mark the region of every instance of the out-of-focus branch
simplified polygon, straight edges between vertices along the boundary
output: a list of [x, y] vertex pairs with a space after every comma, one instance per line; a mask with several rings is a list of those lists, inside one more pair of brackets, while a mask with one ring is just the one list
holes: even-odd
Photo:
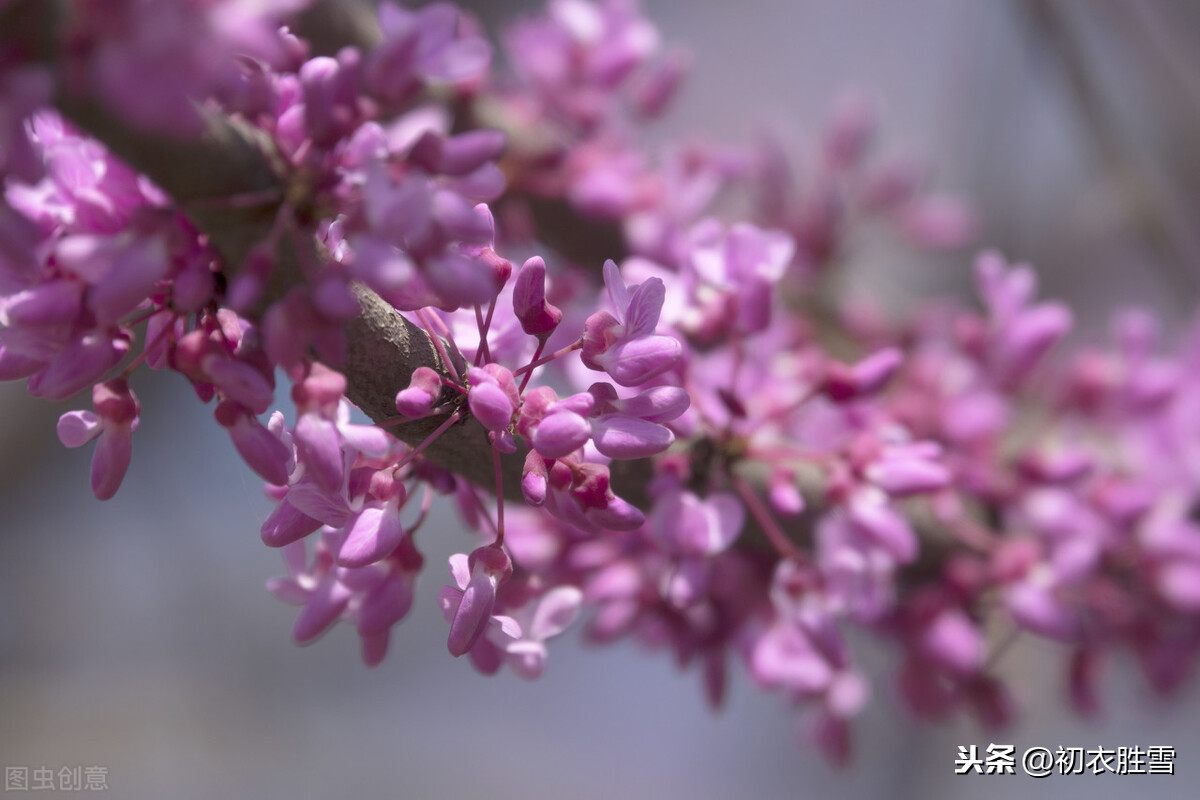
[[[217, 113], [207, 113], [205, 135], [192, 140], [148, 134], [127, 124], [94, 98], [70, 93], [60, 87], [54, 99], [59, 112], [161, 187], [208, 237], [228, 277], [236, 272], [253, 246], [267, 239], [283, 201], [285, 176], [269, 141], [248, 127]], [[428, 335], [364, 286], [357, 289], [364, 312], [349, 326], [347, 359], [342, 367], [348, 382], [347, 396], [376, 421], [395, 417], [394, 397], [419, 366], [443, 369]], [[18, 0], [6, 9], [0, 44], [15, 42], [52, 68], [58, 68], [58, 42], [70, 19], [71, 3], [60, 0]], [[471, 419], [452, 428], [424, 452], [433, 461], [483, 486], [494, 486], [491, 458], [482, 457], [490, 447], [483, 428]], [[314, 237], [283, 236], [276, 254], [275, 280], [268, 293], [277, 298], [302, 280], [301, 263], [319, 263], [324, 256]], [[420, 442], [442, 419], [436, 418], [392, 427], [388, 430], [412, 445]], [[505, 461], [505, 494], [518, 499], [522, 460], [509, 456]], [[268, 199], [248, 204], [237, 200], [250, 197]]]
[[311, 5], [299, 14], [293, 26], [293, 31], [309, 43], [312, 55], [335, 56], [340, 49], [347, 46], [354, 46], [365, 49], [377, 44], [381, 36], [376, 20], [375, 3], [364, 0], [342, 0], [338, 2], [322, 0]]
[[[192, 140], [151, 134], [129, 125], [94, 97], [71, 93], [60, 86], [54, 102], [61, 113], [163, 189], [207, 238], [221, 260], [226, 277], [233, 277], [254, 247], [270, 239], [286, 197], [287, 168], [267, 135], [217, 112], [205, 112], [205, 134]], [[394, 398], [421, 365], [447, 373], [427, 331], [410, 322], [369, 288], [356, 286], [361, 312], [347, 327], [345, 360], [340, 366], [348, 382], [347, 396], [374, 421], [396, 418]], [[610, 223], [587, 223], [560, 201], [516, 198], [528, 204], [538, 230], [562, 233], [562, 238], [550, 242], [569, 256], [599, 265], [602, 256], [615, 256], [624, 249], [619, 230]], [[0, 30], [0, 46], [19, 39], [31, 54], [53, 69], [60, 68], [58, 40], [69, 23], [72, 3], [67, 0], [14, 0], [0, 22], [20, 21]], [[489, 490], [495, 485], [490, 445], [483, 427], [470, 417], [446, 430], [424, 453], [431, 461]], [[297, 27], [302, 33], [313, 27], [322, 34], [319, 51], [334, 52], [341, 46], [366, 43], [379, 34], [364, 29], [361, 4], [317, 3]], [[303, 281], [304, 265], [325, 263], [329, 256], [309, 230], [308, 235], [279, 236], [269, 299], [278, 299]], [[616, 462], [611, 467], [613, 490], [636, 506], [647, 508], [648, 460]], [[419, 444], [447, 418], [440, 416], [388, 427], [390, 432], [412, 445]], [[519, 501], [524, 453], [502, 456], [504, 497]], [[742, 541], [769, 548], [757, 523], [750, 521]], [[799, 526], [803, 543], [809, 542], [813, 514]], [[815, 501], [820, 489], [810, 480], [803, 489]], [[338, 9], [347, 10], [354, 18], [337, 23]], [[930, 559], [935, 568], [940, 562], [940, 551]], [[339, 46], [337, 34], [350, 38]]]
[[[1120, 127], [1088, 62], [1084, 44], [1069, 11], [1063, 5], [1052, 0], [1027, 0], [1016, 7], [1028, 20], [1030, 29], [1040, 36], [1046, 45], [1045, 51], [1061, 65], [1085, 128], [1095, 143], [1100, 159], [1116, 183], [1125, 193], [1129, 210], [1142, 238], [1158, 255], [1164, 277], [1174, 290], [1193, 298], [1200, 290], [1200, 255], [1195, 242], [1184, 230], [1167, 191], [1133, 156], [1131, 146], [1121, 134]], [[1090, 13], [1099, 14], [1105, 5], [1085, 6]]]

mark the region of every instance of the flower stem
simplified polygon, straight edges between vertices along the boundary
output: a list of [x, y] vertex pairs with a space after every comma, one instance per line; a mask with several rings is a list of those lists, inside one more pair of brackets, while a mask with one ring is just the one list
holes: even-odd
[[128, 365], [123, 368], [119, 375], [120, 378], [126, 379], [144, 362], [148, 359], [150, 353], [164, 338], [174, 332], [174, 320], [172, 323], [165, 326], [158, 334], [153, 341], [145, 343], [140, 354], [133, 359]]
[[495, 477], [495, 486], [497, 502], [497, 537], [495, 541], [495, 547], [502, 547], [504, 543], [504, 504], [502, 468], [499, 449], [493, 444], [492, 448]]
[[455, 411], [421, 442], [411, 451], [402, 458], [395, 466], [395, 468], [401, 467], [410, 462], [427, 448], [443, 433], [451, 426], [459, 420], [462, 416], [461, 411]]
[[531, 371], [537, 367], [566, 355], [574, 351], [582, 348], [583, 344], [582, 337], [576, 342], [540, 359], [532, 361], [527, 365], [516, 370], [513, 374], [515, 376], [524, 374]]
[[484, 319], [481, 307], [475, 303], [474, 310], [479, 336], [479, 344], [474, 361], [476, 366], [492, 361], [487, 340], [487, 335], [494, 306], [494, 298], [492, 302], [489, 306], [487, 320]]
[[794, 543], [790, 540], [750, 485], [741, 476], [731, 476], [734, 487], [745, 503], [748, 510], [761, 527], [764, 533], [775, 547], [784, 557], [793, 559], [799, 563], [803, 563], [807, 560]]
[[[545, 346], [545, 339], [539, 339], [537, 347], [530, 361], [531, 364], [536, 363], [543, 351]], [[518, 390], [518, 394], [523, 394], [526, 387], [532, 375], [532, 368], [522, 376], [523, 377]]]
[[461, 382], [461, 378], [454, 364], [447, 353], [440, 337], [424, 309], [420, 309], [416, 313], [426, 331], [430, 337], [437, 352], [443, 363], [456, 382]]

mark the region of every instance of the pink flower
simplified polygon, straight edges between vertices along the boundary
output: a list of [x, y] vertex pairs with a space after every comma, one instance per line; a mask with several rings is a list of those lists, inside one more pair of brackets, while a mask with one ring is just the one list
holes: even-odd
[[637, 386], [671, 368], [682, 354], [682, 347], [675, 338], [655, 334], [665, 297], [665, 286], [660, 278], [651, 278], [629, 290], [622, 279], [615, 263], [611, 259], [605, 262], [604, 279], [616, 316], [601, 310], [587, 319], [583, 341], [582, 358], [585, 365], [595, 370], [608, 372], [617, 383], [624, 386]]
[[445, 586], [439, 594], [439, 601], [447, 621], [451, 624], [448, 646], [450, 653], [456, 657], [471, 651], [486, 631], [493, 617], [497, 587], [512, 574], [512, 562], [501, 548], [489, 545], [475, 550], [469, 555], [457, 554], [450, 557], [450, 571], [457, 587]]
[[672, 490], [657, 498], [647, 522], [649, 529], [658, 541], [671, 552], [694, 556], [712, 556], [727, 549], [741, 533], [745, 518], [745, 508], [733, 495], [713, 493], [702, 499], [690, 491]]
[[496, 364], [489, 364], [482, 368], [471, 367], [467, 376], [470, 387], [468, 391], [468, 404], [473, 416], [488, 430], [494, 432], [505, 432], [512, 423], [514, 414], [520, 403], [520, 399], [515, 382], [510, 371]]
[[545, 289], [545, 263], [543, 259], [535, 256], [527, 260], [518, 272], [513, 292], [513, 308], [524, 332], [543, 341], [555, 330], [562, 319], [562, 311], [546, 300]]
[[515, 627], [492, 626], [487, 633], [491, 642], [504, 652], [506, 662], [519, 677], [528, 680], [534, 680], [542, 675], [547, 655], [545, 641], [563, 632], [578, 617], [583, 597], [582, 591], [573, 586], [558, 586], [533, 599], [523, 608], [508, 615], [516, 622]]
[[414, 419], [418, 419], [430, 414], [434, 405], [442, 395], [441, 377], [432, 368], [422, 366], [417, 368], [413, 374], [408, 387], [397, 394], [395, 403], [398, 411], [404, 416]]
[[280, 438], [261, 424], [256, 417], [243, 407], [233, 401], [223, 401], [216, 407], [215, 416], [219, 424], [227, 429], [238, 452], [246, 463], [261, 477], [269, 483], [279, 486], [286, 485], [295, 460], [290, 448], [283, 443]]
[[66, 447], [79, 447], [98, 437], [92, 463], [91, 481], [94, 494], [99, 500], [106, 500], [115, 495], [130, 465], [133, 432], [138, 426], [140, 405], [123, 378], [96, 385], [93, 389], [93, 405], [96, 412], [76, 411], [63, 414], [58, 423], [58, 436]]

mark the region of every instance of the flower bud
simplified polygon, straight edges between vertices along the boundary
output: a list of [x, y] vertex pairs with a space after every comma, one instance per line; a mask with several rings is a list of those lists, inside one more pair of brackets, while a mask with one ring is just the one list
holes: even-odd
[[395, 402], [396, 407], [400, 414], [411, 419], [418, 419], [428, 415], [434, 405], [441, 396], [442, 389], [440, 376], [431, 368], [422, 366], [417, 368], [413, 374], [408, 387], [397, 394]]
[[520, 322], [525, 333], [543, 340], [554, 331], [562, 319], [562, 311], [545, 300], [545, 263], [541, 257], [534, 257], [527, 260], [518, 272], [513, 293], [514, 312]]

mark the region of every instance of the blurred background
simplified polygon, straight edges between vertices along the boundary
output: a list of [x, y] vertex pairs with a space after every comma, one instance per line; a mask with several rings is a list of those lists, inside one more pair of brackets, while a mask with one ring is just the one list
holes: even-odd
[[[436, 603], [447, 556], [473, 542], [446, 507], [420, 537], [427, 567], [412, 616], [396, 630], [391, 656], [375, 671], [362, 667], [353, 631], [339, 630], [305, 650], [289, 642], [295, 611], [266, 594], [263, 583], [284, 570], [278, 554], [261, 546], [257, 530], [269, 507], [255, 478], [180, 377], [144, 374], [134, 383], [145, 407], [131, 471], [118, 497], [101, 504], [88, 491], [89, 450], [66, 451], [53, 434], [60, 407], [29, 399], [21, 385], [0, 384], [0, 757], [5, 767], [104, 766], [111, 796], [135, 798], [289, 797], [574, 798], [1011, 797], [1193, 797], [1200, 744], [1200, 688], [1162, 702], [1152, 696], [1130, 663], [1116, 663], [1104, 685], [1104, 713], [1082, 721], [1065, 709], [1061, 653], [1052, 645], [1021, 639], [998, 662], [1022, 706], [1019, 725], [997, 734], [967, 723], [920, 726], [898, 709], [889, 682], [889, 654], [863, 641], [857, 649], [874, 680], [874, 702], [855, 726], [857, 753], [848, 771], [831, 770], [805, 741], [793, 709], [737, 676], [724, 713], [708, 712], [695, 675], [680, 676], [668, 659], [628, 645], [585, 647], [572, 632], [553, 643], [547, 676], [529, 685], [507, 674], [485, 679], [445, 652], [446, 627]], [[697, 131], [714, 140], [742, 141], [766, 125], [788, 133], [799, 149], [811, 144], [840, 90], [857, 86], [880, 103], [881, 153], [908, 153], [930, 165], [933, 185], [974, 199], [983, 223], [981, 241], [1039, 266], [1044, 293], [1067, 300], [1083, 316], [1085, 332], [1103, 332], [1108, 314], [1125, 303], [1145, 304], [1170, 325], [1188, 317], [1200, 286], [1195, 223], [1200, 195], [1200, 10], [1184, 3], [960, 3], [949, 0], [742, 0], [738, 3], [645, 1], [665, 38], [690, 48], [696, 63], [681, 100], [653, 137]], [[1177, 776], [955, 777], [957, 746], [995, 742], [1028, 746], [1175, 746]], [[928, 260], [874, 258], [858, 289], [885, 297], [961, 291], [969, 282], [969, 256]], [[538, 4], [476, 2], [487, 25]]]

